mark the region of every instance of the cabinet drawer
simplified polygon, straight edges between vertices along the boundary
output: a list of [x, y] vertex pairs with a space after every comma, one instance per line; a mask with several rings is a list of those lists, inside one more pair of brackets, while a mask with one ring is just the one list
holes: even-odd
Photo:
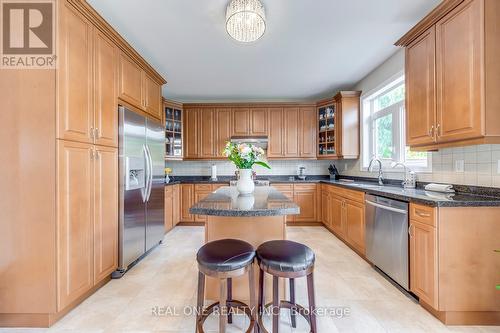
[[293, 191], [294, 187], [294, 185], [292, 184], [272, 184], [271, 186], [278, 190], [279, 191]]
[[202, 191], [206, 191], [211, 192], [212, 190], [212, 185], [210, 184], [195, 184], [195, 192]]
[[360, 191], [351, 190], [335, 186], [333, 186], [333, 193], [344, 198], [348, 199], [362, 203], [364, 203], [365, 193]]
[[431, 226], [436, 227], [436, 210], [434, 207], [430, 207], [421, 205], [414, 204], [410, 204], [410, 220], [415, 220], [426, 224]]
[[311, 183], [309, 184], [295, 184], [294, 186], [294, 190], [297, 191], [316, 191], [316, 184]]

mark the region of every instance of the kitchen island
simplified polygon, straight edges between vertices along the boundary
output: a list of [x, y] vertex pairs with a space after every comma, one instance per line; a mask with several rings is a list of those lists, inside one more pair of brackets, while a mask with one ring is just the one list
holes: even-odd
[[[198, 202], [190, 208], [190, 213], [196, 215], [207, 215], [207, 221], [205, 225], [205, 242], [229, 238], [245, 240], [256, 248], [266, 241], [278, 239], [286, 239], [286, 216], [300, 214], [300, 207], [272, 186], [255, 187], [255, 192], [248, 196], [240, 196], [235, 187], [222, 187]], [[233, 295], [234, 299], [248, 300], [248, 280], [243, 276], [233, 280]], [[208, 278], [206, 284], [206, 299], [218, 299], [218, 281]], [[256, 282], [258, 271], [257, 266], [255, 265]], [[270, 295], [270, 288], [266, 290], [266, 295]], [[271, 283], [266, 283], [269, 288]]]

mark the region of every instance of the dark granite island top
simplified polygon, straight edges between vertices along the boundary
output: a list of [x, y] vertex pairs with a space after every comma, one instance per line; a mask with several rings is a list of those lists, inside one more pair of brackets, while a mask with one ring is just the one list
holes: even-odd
[[190, 213], [196, 215], [222, 216], [239, 217], [281, 216], [288, 215], [295, 215], [300, 213], [301, 208], [283, 194], [274, 188], [267, 186], [257, 186], [253, 195], [247, 196], [240, 196], [236, 187], [224, 187], [220, 188], [195, 204], [190, 209]]

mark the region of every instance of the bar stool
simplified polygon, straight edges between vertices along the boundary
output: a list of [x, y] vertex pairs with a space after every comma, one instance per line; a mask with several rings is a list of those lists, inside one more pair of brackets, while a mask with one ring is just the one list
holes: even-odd
[[[232, 324], [232, 316], [229, 310], [237, 309], [244, 311], [250, 320], [250, 324], [246, 332], [249, 333], [254, 329], [256, 333], [258, 332], [254, 314], [255, 310], [255, 289], [254, 272], [252, 268], [255, 255], [255, 251], [252, 245], [244, 241], [235, 239], [225, 239], [210, 242], [201, 247], [197, 254], [198, 270], [199, 268], [198, 279], [197, 310], [196, 327], [196, 333], [204, 333], [203, 324], [208, 317], [215, 309], [219, 309], [219, 332], [224, 333], [226, 329], [226, 321]], [[232, 300], [232, 278], [248, 273], [250, 298], [250, 306], [240, 301]], [[220, 280], [220, 289], [219, 302], [216, 302], [204, 309], [205, 276], [216, 278]]]
[[[315, 256], [314, 252], [308, 247], [302, 244], [296, 242], [285, 240], [274, 240], [263, 243], [259, 246], [256, 253], [260, 271], [259, 276], [258, 317], [258, 325], [261, 331], [267, 333], [262, 321], [262, 317], [264, 309], [272, 305], [272, 333], [278, 333], [279, 321], [279, 313], [281, 308], [285, 308], [290, 309], [292, 327], [296, 329], [296, 313], [300, 314], [309, 324], [311, 333], [317, 333], [316, 317], [314, 312], [315, 306], [313, 275]], [[303, 307], [295, 303], [295, 278], [303, 277], [307, 275], [307, 282], [308, 300], [309, 306], [308, 311]], [[264, 295], [264, 272], [273, 276], [273, 302], [264, 305], [265, 300]], [[279, 278], [289, 278], [290, 301], [279, 299]]]

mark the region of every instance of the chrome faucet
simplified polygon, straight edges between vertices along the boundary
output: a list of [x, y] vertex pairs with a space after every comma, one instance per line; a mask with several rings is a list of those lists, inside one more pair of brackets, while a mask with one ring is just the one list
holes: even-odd
[[369, 163], [368, 172], [372, 172], [373, 168], [373, 162], [378, 162], [379, 166], [378, 182], [380, 186], [384, 185], [383, 181], [384, 179], [383, 177], [382, 164], [381, 160], [379, 158], [373, 157]]
[[395, 167], [400, 166], [404, 168], [404, 180], [401, 185], [405, 188], [414, 188], [416, 187], [416, 183], [415, 174], [412, 170], [403, 163], [402, 162], [392, 163], [392, 168], [397, 168]]

